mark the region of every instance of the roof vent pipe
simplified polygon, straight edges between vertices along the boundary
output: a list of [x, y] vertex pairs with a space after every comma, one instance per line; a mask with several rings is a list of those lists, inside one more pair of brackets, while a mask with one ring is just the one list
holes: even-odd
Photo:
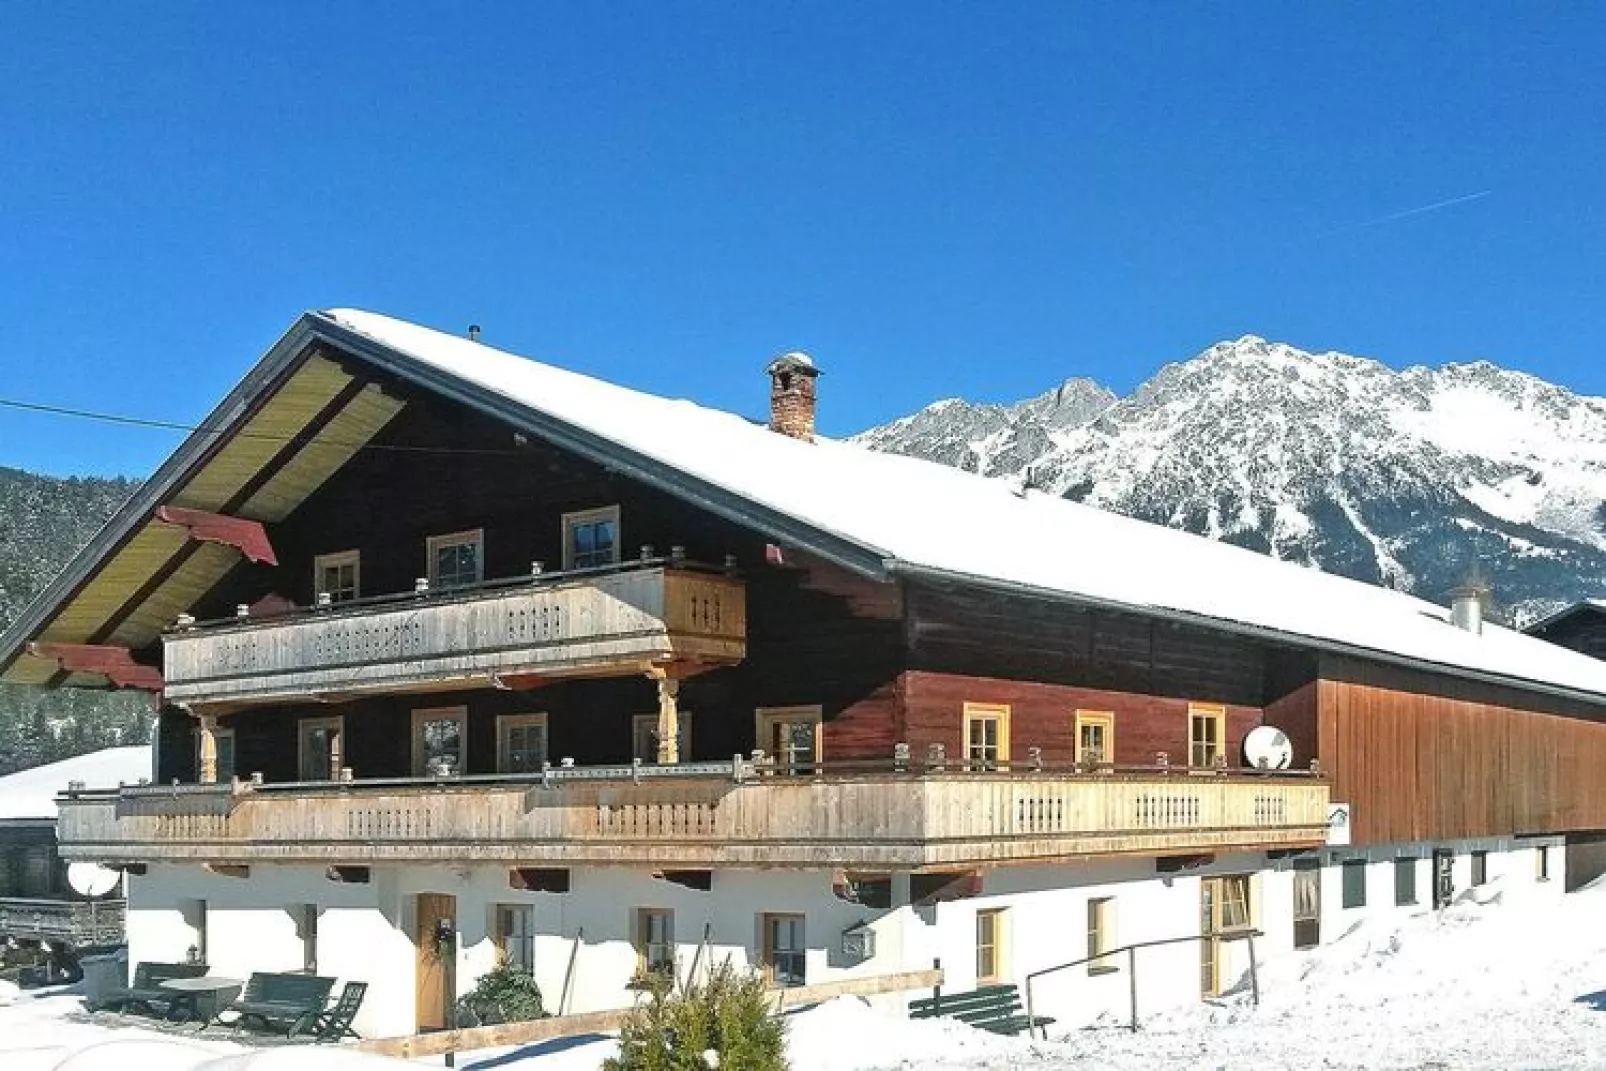
[[468, 337], [470, 341], [476, 342], [480, 342], [481, 327], [477, 324], [471, 324], [468, 328]]
[[1451, 622], [1458, 628], [1474, 634], [1481, 634], [1489, 589], [1483, 585], [1470, 584], [1453, 589], [1451, 593]]

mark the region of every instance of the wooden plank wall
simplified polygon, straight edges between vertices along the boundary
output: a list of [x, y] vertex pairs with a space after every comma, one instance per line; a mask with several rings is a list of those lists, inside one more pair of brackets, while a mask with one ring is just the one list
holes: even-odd
[[1332, 801], [1351, 803], [1355, 843], [1372, 844], [1606, 829], [1606, 792], [1601, 791], [1601, 771], [1606, 769], [1606, 722], [1537, 709], [1555, 705], [1537, 696], [1530, 702], [1507, 691], [1480, 697], [1474, 684], [1352, 663], [1323, 668], [1324, 678], [1334, 671], [1345, 679], [1323, 679], [1319, 685], [1319, 755], [1333, 782]]
[[[1011, 755], [1015, 761], [1025, 761], [1028, 747], [1040, 747], [1044, 763], [1067, 764], [1074, 761], [1074, 712], [1078, 709], [1114, 712], [1117, 764], [1153, 764], [1156, 752], [1167, 752], [1173, 764], [1186, 765], [1188, 748], [1188, 700], [1093, 688], [912, 670], [903, 676], [904, 719], [903, 733], [916, 759], [923, 757], [929, 744], [940, 741], [951, 757], [963, 754], [962, 721], [965, 702], [1010, 705]], [[1227, 709], [1227, 752], [1230, 765], [1240, 764], [1243, 735], [1263, 720], [1261, 708], [1232, 703]]]
[[1314, 677], [1314, 665], [1285, 666], [1286, 656], [1229, 635], [1129, 614], [1095, 610], [1035, 597], [923, 584], [910, 586], [906, 594], [911, 668], [1052, 683], [1195, 700], [1259, 706], [1266, 701], [1270, 679], [1278, 680], [1273, 696]]

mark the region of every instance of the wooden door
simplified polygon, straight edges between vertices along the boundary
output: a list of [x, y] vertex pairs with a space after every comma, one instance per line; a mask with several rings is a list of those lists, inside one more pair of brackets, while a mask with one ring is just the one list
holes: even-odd
[[417, 895], [415, 943], [417, 952], [416, 1001], [418, 1032], [446, 1029], [451, 1025], [452, 1017], [450, 1012], [455, 1002], [456, 908], [454, 895], [423, 893]]

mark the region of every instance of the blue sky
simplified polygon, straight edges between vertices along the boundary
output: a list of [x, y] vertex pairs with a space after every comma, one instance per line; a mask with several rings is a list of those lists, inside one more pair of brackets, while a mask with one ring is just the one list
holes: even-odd
[[[1606, 264], [1605, 7], [1585, 4], [951, 4], [659, 3], [561, 4], [349, 4], [6, 5], [0, 97], [0, 396], [182, 420], [200, 418], [302, 309], [352, 304], [457, 331], [480, 322], [487, 341], [631, 385], [757, 414], [766, 404], [760, 368], [775, 351], [805, 347], [822, 363], [822, 427], [841, 435], [951, 395], [999, 401], [1034, 394], [1071, 375], [1090, 375], [1122, 390], [1219, 339], [1250, 333], [1407, 364], [1486, 358], [1603, 395]], [[148, 473], [176, 437], [0, 411], [0, 464], [56, 473]], [[1382, 218], [1487, 191], [1485, 196], [1383, 223]]]

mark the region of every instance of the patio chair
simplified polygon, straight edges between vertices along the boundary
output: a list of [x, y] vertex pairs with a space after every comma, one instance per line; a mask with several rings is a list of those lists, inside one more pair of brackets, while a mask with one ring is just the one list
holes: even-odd
[[346, 983], [336, 1003], [318, 1017], [314, 1027], [316, 1040], [338, 1042], [348, 1037], [357, 1039], [361, 1036], [350, 1027], [364, 999], [368, 983], [352, 981]]

